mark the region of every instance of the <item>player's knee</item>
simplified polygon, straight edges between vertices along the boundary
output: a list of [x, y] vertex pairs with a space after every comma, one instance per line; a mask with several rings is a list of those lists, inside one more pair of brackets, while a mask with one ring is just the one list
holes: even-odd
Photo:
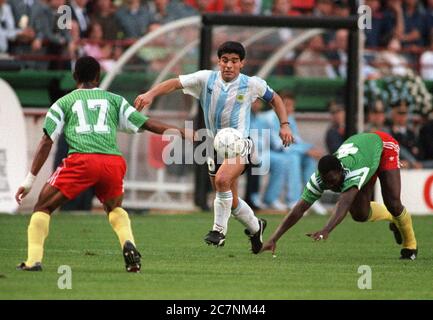
[[226, 191], [230, 189], [231, 183], [231, 179], [230, 177], [226, 175], [221, 174], [215, 176], [215, 186], [217, 191]]
[[355, 214], [351, 212], [352, 219], [357, 222], [366, 222], [368, 220], [368, 216], [367, 216], [363, 214], [361, 214], [358, 212]]
[[350, 213], [352, 217], [353, 220], [357, 222], [364, 222], [368, 220], [368, 209], [358, 207], [354, 207], [350, 209]]

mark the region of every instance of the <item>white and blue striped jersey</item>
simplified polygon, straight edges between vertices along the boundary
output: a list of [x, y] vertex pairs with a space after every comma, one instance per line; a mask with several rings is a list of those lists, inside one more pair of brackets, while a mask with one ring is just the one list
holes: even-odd
[[226, 82], [222, 79], [220, 71], [202, 70], [194, 73], [178, 76], [183, 87], [183, 92], [199, 99], [203, 110], [206, 127], [214, 137], [218, 130], [223, 128], [230, 127], [234, 128], [240, 131], [244, 137], [248, 137], [250, 129], [250, 119], [251, 105], [258, 97], [267, 102], [272, 100], [274, 93], [272, 89], [267, 85], [266, 81], [256, 76], [250, 77], [241, 73], [237, 78], [230, 82]]

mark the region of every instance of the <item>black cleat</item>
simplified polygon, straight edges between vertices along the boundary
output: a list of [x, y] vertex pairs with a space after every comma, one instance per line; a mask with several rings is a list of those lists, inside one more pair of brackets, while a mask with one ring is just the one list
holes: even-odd
[[410, 249], [405, 248], [401, 249], [401, 254], [400, 259], [409, 260], [415, 260], [417, 257], [418, 250], [416, 249]]
[[204, 241], [209, 245], [216, 245], [214, 246], [220, 247], [224, 246], [225, 242], [225, 238], [224, 234], [215, 230], [212, 230], [205, 236]]
[[23, 262], [17, 266], [16, 269], [16, 270], [29, 271], [42, 271], [42, 266], [40, 262], [36, 262], [33, 266], [29, 267], [30, 266], [26, 266], [25, 262]]
[[123, 247], [123, 255], [126, 267], [126, 271], [128, 272], [132, 272], [136, 273], [140, 272], [141, 268], [141, 255], [131, 241], [126, 241]]
[[257, 254], [259, 253], [262, 248], [263, 242], [263, 234], [267, 224], [266, 220], [262, 219], [258, 219], [259, 225], [259, 231], [252, 235], [247, 228], [246, 230], [245, 228], [245, 234], [250, 238], [251, 244], [251, 249], [252, 253]]
[[396, 243], [400, 245], [402, 244], [402, 237], [400, 232], [396, 224], [391, 222], [389, 225], [389, 229], [393, 232]]

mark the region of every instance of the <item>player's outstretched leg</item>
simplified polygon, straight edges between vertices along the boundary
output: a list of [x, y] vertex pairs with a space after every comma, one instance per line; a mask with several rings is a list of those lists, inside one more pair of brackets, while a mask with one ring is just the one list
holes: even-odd
[[266, 227], [267, 222], [263, 219], [259, 219], [255, 216], [253, 211], [247, 203], [242, 199], [238, 198], [239, 203], [237, 208], [232, 210], [232, 215], [246, 227], [245, 234], [249, 237], [251, 244], [251, 250], [254, 254], [258, 254], [262, 248], [263, 242], [263, 233]]
[[139, 272], [141, 269], [141, 256], [135, 246], [135, 243], [131, 227], [131, 223], [128, 214], [125, 210], [120, 207], [115, 207], [108, 215], [109, 221], [113, 229], [117, 235], [121, 246], [123, 251], [123, 256], [125, 261], [126, 271], [131, 272]]

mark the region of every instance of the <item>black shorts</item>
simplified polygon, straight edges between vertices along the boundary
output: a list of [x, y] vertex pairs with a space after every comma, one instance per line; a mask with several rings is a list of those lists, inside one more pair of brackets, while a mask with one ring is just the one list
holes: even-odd
[[[224, 158], [218, 155], [216, 151], [214, 149], [213, 157], [208, 157], [207, 159], [208, 171], [209, 176], [215, 176], [220, 167], [224, 160]], [[256, 166], [256, 165], [252, 159], [252, 155], [254, 151], [254, 144], [252, 139], [246, 137], [247, 145], [245, 159], [246, 160], [245, 167], [242, 173], [240, 174], [243, 174], [249, 167]]]

